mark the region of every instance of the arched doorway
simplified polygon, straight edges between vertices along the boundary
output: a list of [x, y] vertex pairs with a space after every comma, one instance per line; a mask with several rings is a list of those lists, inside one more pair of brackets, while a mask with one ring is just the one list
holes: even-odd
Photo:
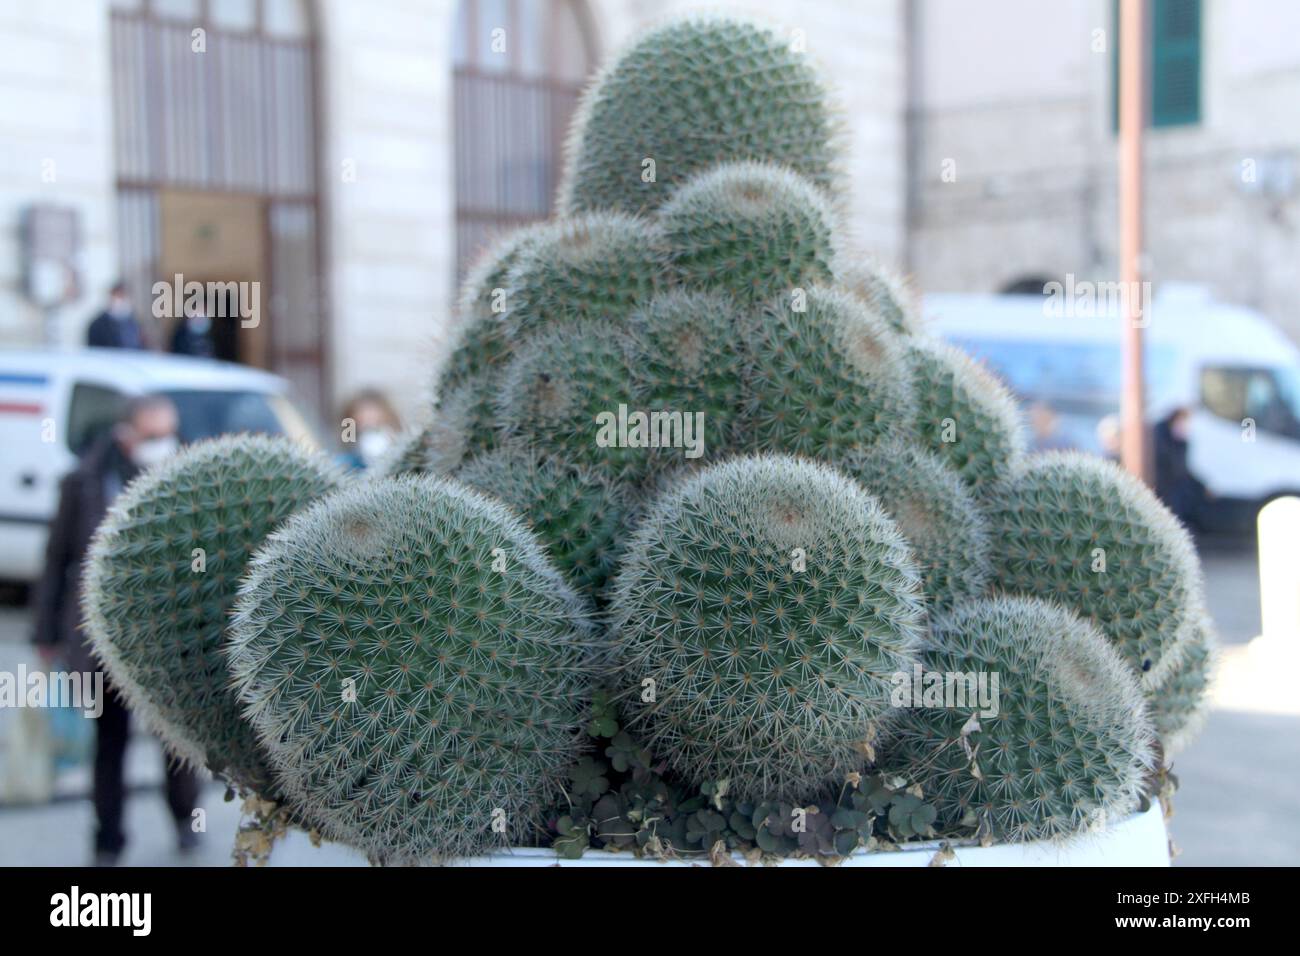
[[[317, 55], [308, 0], [111, 0], [111, 45], [119, 264], [143, 318], [151, 318], [154, 282], [193, 281], [237, 289], [221, 298], [223, 315], [212, 317], [218, 357], [274, 370], [290, 379], [305, 404], [320, 409], [327, 391], [324, 379], [327, 321], [321, 289], [322, 265], [318, 184]], [[156, 334], [166, 348], [175, 318], [167, 314], [154, 319]], [[245, 316], [257, 307], [257, 323]]]
[[581, 88], [597, 59], [593, 25], [585, 4], [575, 0], [459, 0], [454, 28], [453, 53], [457, 269], [461, 275], [477, 251], [497, 234], [550, 215], [558, 181], [565, 137]]

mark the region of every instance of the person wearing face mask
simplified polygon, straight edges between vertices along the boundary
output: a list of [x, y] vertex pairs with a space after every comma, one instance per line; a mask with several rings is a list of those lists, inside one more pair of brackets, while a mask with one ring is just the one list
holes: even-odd
[[177, 324], [172, 336], [170, 351], [174, 354], [205, 358], [212, 358], [215, 354], [215, 346], [212, 333], [212, 321], [200, 305], [186, 305], [185, 314]]
[[133, 314], [127, 289], [123, 282], [118, 281], [111, 288], [107, 308], [90, 323], [87, 332], [87, 346], [92, 347], [133, 349], [142, 350], [148, 347], [143, 331]]
[[355, 395], [343, 409], [341, 439], [344, 449], [340, 457], [343, 464], [354, 470], [362, 470], [374, 466], [390, 449], [401, 430], [400, 419], [392, 405], [382, 393], [374, 389], [366, 389]]
[[[138, 473], [165, 461], [179, 449], [177, 409], [167, 396], [153, 395], [133, 399], [113, 429], [92, 445], [61, 483], [58, 510], [49, 530], [44, 574], [35, 591], [35, 623], [32, 638], [46, 666], [89, 675], [99, 669], [82, 630], [80, 591], [83, 561], [94, 533], [114, 499]], [[115, 865], [127, 842], [122, 826], [125, 797], [124, 762], [129, 732], [129, 714], [105, 676], [102, 714], [95, 721], [96, 743], [94, 761], [93, 796], [95, 810], [94, 861], [97, 865]], [[166, 770], [166, 795], [177, 830], [179, 850], [186, 852], [197, 846], [197, 835], [189, 826], [201, 783], [193, 772], [168, 763]]]

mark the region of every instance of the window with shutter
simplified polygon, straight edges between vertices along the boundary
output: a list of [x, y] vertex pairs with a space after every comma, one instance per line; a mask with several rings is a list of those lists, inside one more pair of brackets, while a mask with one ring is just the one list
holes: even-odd
[[472, 259], [493, 239], [520, 226], [549, 217], [560, 170], [564, 139], [583, 84], [595, 61], [595, 37], [587, 5], [579, 0], [459, 0], [453, 44], [457, 249], [457, 273], [462, 276]]
[[[1150, 46], [1148, 50], [1150, 77], [1147, 123], [1155, 128], [1199, 123], [1201, 111], [1201, 0], [1150, 0]], [[1112, 49], [1112, 126], [1118, 127], [1118, 81], [1119, 13], [1117, 0], [1114, 5], [1115, 42]]]
[[1152, 94], [1151, 123], [1157, 127], [1197, 123], [1200, 116], [1201, 0], [1154, 0], [1152, 12]]

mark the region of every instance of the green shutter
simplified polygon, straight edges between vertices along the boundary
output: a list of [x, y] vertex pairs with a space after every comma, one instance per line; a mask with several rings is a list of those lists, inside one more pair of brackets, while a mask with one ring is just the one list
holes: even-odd
[[[1148, 124], [1157, 127], [1193, 124], [1200, 121], [1201, 23], [1201, 0], [1150, 0], [1151, 18], [1150, 72], [1151, 100], [1148, 105]], [[1114, 30], [1111, 51], [1111, 116], [1113, 131], [1118, 129], [1119, 0], [1112, 4]]]
[[1200, 117], [1201, 5], [1200, 0], [1154, 0], [1152, 12], [1152, 98], [1151, 121], [1155, 127], [1197, 123]]

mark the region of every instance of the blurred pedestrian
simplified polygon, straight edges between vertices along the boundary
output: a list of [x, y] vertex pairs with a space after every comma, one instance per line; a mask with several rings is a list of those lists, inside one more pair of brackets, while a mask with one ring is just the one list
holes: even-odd
[[401, 432], [400, 418], [388, 399], [378, 389], [365, 389], [352, 397], [343, 409], [341, 438], [344, 448], [340, 458], [346, 466], [356, 470], [372, 467], [383, 458]]
[[1073, 446], [1059, 434], [1059, 419], [1055, 411], [1045, 402], [1039, 401], [1030, 406], [1029, 417], [1035, 451], [1065, 450]]
[[[45, 570], [37, 589], [33, 640], [47, 668], [57, 662], [71, 672], [91, 673], [99, 669], [82, 632], [80, 592], [83, 562], [94, 532], [119, 492], [141, 471], [166, 459], [178, 449], [178, 417], [176, 407], [163, 395], [134, 398], [112, 430], [92, 445], [62, 482], [57, 513], [49, 529]], [[96, 865], [115, 865], [126, 844], [122, 818], [125, 800], [124, 763], [129, 732], [129, 713], [105, 676], [102, 715], [97, 719], [93, 787], [95, 813], [94, 858]], [[186, 852], [197, 846], [197, 836], [190, 824], [200, 785], [199, 776], [168, 761], [166, 769], [166, 796], [177, 827], [179, 849]]]
[[1096, 426], [1096, 435], [1101, 455], [1108, 460], [1116, 462], [1121, 461], [1121, 425], [1118, 415], [1110, 414], [1103, 417]]
[[111, 288], [106, 308], [90, 324], [87, 330], [87, 347], [134, 349], [141, 350], [148, 347], [143, 330], [134, 315], [125, 282], [118, 281]]
[[1154, 450], [1157, 494], [1171, 511], [1186, 525], [1195, 526], [1201, 508], [1208, 496], [1206, 486], [1192, 474], [1188, 463], [1190, 414], [1189, 408], [1181, 407], [1176, 409], [1158, 423], [1154, 430]]
[[185, 313], [177, 323], [172, 335], [170, 351], [174, 354], [205, 358], [212, 358], [216, 355], [212, 329], [212, 321], [199, 303], [186, 303]]

